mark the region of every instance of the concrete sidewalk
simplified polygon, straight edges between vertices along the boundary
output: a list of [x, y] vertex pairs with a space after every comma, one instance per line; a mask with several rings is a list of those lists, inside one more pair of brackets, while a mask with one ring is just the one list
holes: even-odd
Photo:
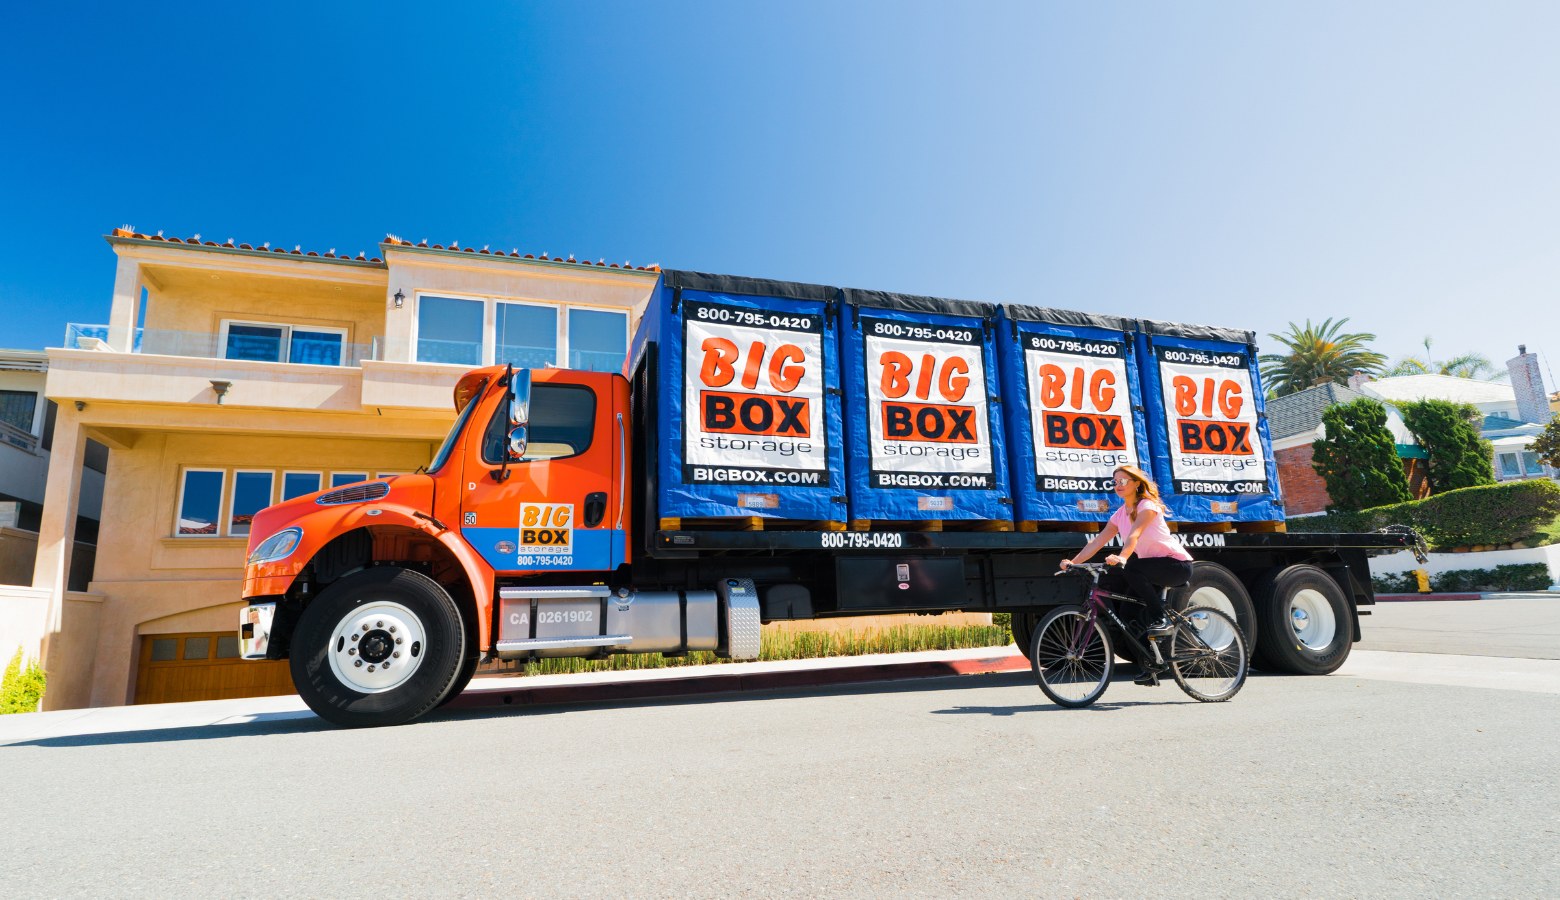
[[[517, 676], [476, 679], [448, 708], [460, 709], [648, 699], [1016, 671], [1027, 670], [1028, 662], [1010, 646], [767, 662], [736, 663], [659, 669], [539, 676]], [[0, 745], [50, 738], [114, 732], [227, 725], [316, 718], [297, 695], [58, 711], [0, 716]]]

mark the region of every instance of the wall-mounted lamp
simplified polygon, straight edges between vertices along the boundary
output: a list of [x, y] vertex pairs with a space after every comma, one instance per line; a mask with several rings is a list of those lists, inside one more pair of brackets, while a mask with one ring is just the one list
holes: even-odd
[[86, 408], [86, 402], [78, 400], [74, 402], [75, 409], [79, 412], [82, 411]]
[[393, 297], [394, 308], [400, 309], [404, 306], [405, 295], [399, 288]]
[[221, 405], [225, 395], [232, 386], [232, 382], [223, 380], [211, 380], [210, 383], [217, 397], [217, 403]]

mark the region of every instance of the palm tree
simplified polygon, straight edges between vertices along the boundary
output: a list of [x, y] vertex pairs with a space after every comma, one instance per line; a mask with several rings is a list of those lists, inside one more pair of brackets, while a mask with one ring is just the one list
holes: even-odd
[[1335, 322], [1330, 318], [1316, 327], [1307, 319], [1303, 327], [1290, 323], [1288, 334], [1269, 334], [1271, 338], [1283, 344], [1288, 352], [1261, 354], [1259, 360], [1268, 395], [1274, 397], [1290, 394], [1327, 382], [1346, 383], [1351, 376], [1359, 373], [1375, 375], [1382, 370], [1386, 361], [1385, 355], [1367, 348], [1366, 343], [1377, 337], [1370, 333], [1340, 333], [1340, 329], [1349, 321], [1346, 317]]
[[1432, 355], [1432, 337], [1426, 336], [1423, 342], [1425, 352], [1423, 357], [1406, 356], [1397, 361], [1383, 373], [1385, 377], [1424, 374], [1437, 374], [1463, 378], [1475, 379], [1487, 376], [1491, 379], [1500, 377], [1502, 373], [1496, 373], [1488, 357], [1474, 353], [1466, 353], [1447, 360], [1435, 360]]

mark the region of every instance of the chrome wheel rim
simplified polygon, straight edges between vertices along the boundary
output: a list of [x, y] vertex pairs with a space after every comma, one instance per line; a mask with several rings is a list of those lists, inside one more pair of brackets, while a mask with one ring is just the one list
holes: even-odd
[[333, 674], [348, 688], [366, 694], [382, 693], [400, 687], [419, 669], [425, 655], [427, 637], [425, 628], [416, 614], [402, 604], [386, 601], [366, 603], [353, 610], [339, 622], [332, 634], [327, 654]]

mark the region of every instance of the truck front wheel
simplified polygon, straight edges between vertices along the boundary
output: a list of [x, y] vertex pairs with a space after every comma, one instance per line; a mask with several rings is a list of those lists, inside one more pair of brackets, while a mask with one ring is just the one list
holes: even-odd
[[1259, 651], [1261, 662], [1274, 669], [1303, 675], [1326, 675], [1338, 669], [1346, 660], [1353, 646], [1352, 611], [1342, 588], [1324, 571], [1312, 565], [1294, 565], [1272, 574], [1263, 580], [1257, 591], [1257, 615], [1261, 639]]
[[416, 572], [390, 567], [364, 570], [332, 584], [302, 612], [291, 645], [291, 672], [296, 688], [309, 707], [328, 722], [351, 727], [390, 725], [411, 721], [434, 708], [450, 692], [459, 674], [465, 647], [463, 620], [452, 598], [439, 584]]

